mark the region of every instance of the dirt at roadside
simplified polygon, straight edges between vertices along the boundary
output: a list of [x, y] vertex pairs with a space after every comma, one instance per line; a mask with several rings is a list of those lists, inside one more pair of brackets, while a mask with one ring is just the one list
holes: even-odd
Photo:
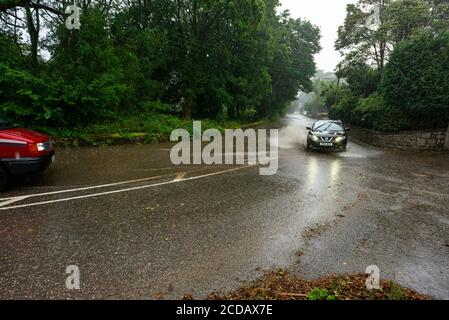
[[[242, 287], [231, 293], [223, 295], [213, 293], [208, 296], [207, 300], [429, 300], [430, 298], [414, 291], [400, 286], [390, 281], [382, 280], [380, 284], [381, 289], [377, 290], [368, 290], [366, 287], [367, 274], [334, 275], [316, 280], [306, 280], [295, 276], [285, 271], [280, 271], [274, 272], [269, 272], [256, 281]], [[192, 299], [192, 296], [185, 296], [184, 299]]]

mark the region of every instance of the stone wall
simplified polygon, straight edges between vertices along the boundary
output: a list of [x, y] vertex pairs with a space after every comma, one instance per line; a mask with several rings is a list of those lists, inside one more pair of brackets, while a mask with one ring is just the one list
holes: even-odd
[[350, 136], [364, 142], [378, 147], [399, 149], [406, 150], [423, 150], [438, 151], [446, 149], [449, 149], [449, 129], [414, 131], [407, 131], [395, 133], [387, 133], [351, 126]]

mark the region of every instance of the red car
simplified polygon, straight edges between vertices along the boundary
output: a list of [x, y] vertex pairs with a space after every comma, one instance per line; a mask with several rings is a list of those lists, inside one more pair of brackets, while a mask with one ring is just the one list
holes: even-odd
[[7, 184], [9, 177], [15, 175], [25, 175], [35, 173], [46, 169], [54, 160], [55, 152], [53, 148], [52, 143], [49, 137], [41, 133], [26, 129], [12, 126], [9, 122], [0, 120], [0, 189], [4, 188]]

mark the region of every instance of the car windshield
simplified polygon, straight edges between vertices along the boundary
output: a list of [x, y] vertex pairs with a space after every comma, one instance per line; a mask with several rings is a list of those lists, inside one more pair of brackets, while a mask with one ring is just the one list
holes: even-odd
[[329, 131], [334, 132], [339, 131], [343, 131], [343, 129], [339, 124], [332, 122], [322, 122], [318, 121], [315, 125], [313, 129], [315, 131]]

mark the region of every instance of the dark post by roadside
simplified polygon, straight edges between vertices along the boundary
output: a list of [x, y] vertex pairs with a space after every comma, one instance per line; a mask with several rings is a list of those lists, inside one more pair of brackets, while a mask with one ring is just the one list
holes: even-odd
[[449, 150], [449, 125], [448, 128], [446, 135], [444, 148], [445, 150]]

